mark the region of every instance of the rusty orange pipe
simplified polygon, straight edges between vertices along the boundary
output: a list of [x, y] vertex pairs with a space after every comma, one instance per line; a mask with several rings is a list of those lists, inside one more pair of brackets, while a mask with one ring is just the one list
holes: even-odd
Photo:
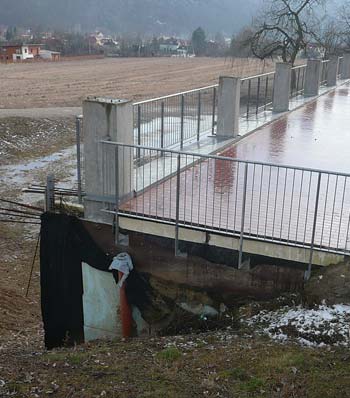
[[[124, 283], [120, 289], [120, 316], [122, 324], [122, 334], [124, 338], [128, 338], [131, 337], [132, 329], [132, 311], [127, 299], [125, 284], [127, 282], [124, 282]], [[123, 276], [123, 273], [119, 271], [118, 275], [120, 281]]]

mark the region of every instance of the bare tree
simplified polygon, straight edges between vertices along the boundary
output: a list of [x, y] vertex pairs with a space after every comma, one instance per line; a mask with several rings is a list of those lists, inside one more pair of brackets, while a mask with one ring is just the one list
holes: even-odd
[[316, 43], [323, 49], [323, 53], [324, 59], [329, 59], [330, 56], [334, 55], [338, 55], [342, 53], [343, 45], [345, 37], [343, 29], [339, 23], [339, 20], [332, 18], [334, 19], [323, 20], [313, 34]]
[[299, 52], [306, 49], [308, 40], [312, 37], [317, 21], [315, 10], [320, 5], [322, 0], [270, 0], [262, 14], [256, 19], [254, 32], [250, 39], [251, 50], [256, 57], [263, 59], [277, 55], [281, 57], [284, 62], [294, 63]]

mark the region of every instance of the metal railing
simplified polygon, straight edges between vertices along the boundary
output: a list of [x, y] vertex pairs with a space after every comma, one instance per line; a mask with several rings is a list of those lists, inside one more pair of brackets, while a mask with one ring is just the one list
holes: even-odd
[[349, 254], [350, 192], [350, 174], [298, 167], [235, 159], [231, 158], [229, 150], [225, 152], [226, 156], [214, 156], [144, 147], [137, 147], [146, 161], [140, 167], [133, 160], [126, 164], [124, 159], [131, 159], [136, 146], [127, 145], [111, 142], [100, 142], [108, 162], [104, 164], [104, 178], [106, 182], [105, 197], [111, 199], [105, 203], [105, 208], [118, 214], [144, 219], [150, 219], [174, 225], [177, 231], [180, 226], [219, 233], [228, 236], [239, 237], [242, 256], [244, 239], [251, 239], [310, 249], [309, 265], [312, 264], [314, 249], [341, 254]]
[[323, 60], [321, 66], [321, 71], [320, 84], [321, 86], [326, 85], [327, 85], [327, 79], [329, 63], [329, 60]]
[[344, 59], [343, 57], [339, 57], [338, 60], [338, 68], [337, 75], [338, 79], [340, 79], [342, 74], [343, 61]]
[[299, 65], [301, 66], [296, 66], [291, 69], [291, 79], [290, 96], [291, 98], [295, 97], [304, 93], [305, 80], [306, 72], [306, 65]]
[[250, 115], [256, 116], [259, 112], [267, 110], [272, 104], [273, 94], [274, 80], [275, 72], [271, 72], [263, 74], [249, 77], [241, 79], [240, 106], [240, 114], [248, 119]]
[[76, 118], [76, 153], [77, 157], [76, 162], [77, 160], [77, 190], [78, 204], [82, 204], [83, 189], [84, 173], [85, 168], [84, 167], [84, 163], [83, 152], [82, 148], [84, 144], [83, 135], [83, 116], [79, 114]]
[[134, 135], [136, 144], [165, 148], [178, 144], [182, 149], [184, 141], [193, 138], [200, 139], [200, 134], [209, 132], [214, 135], [216, 122], [217, 108], [217, 92], [218, 84], [206, 87], [135, 103], [133, 107], [134, 115]]

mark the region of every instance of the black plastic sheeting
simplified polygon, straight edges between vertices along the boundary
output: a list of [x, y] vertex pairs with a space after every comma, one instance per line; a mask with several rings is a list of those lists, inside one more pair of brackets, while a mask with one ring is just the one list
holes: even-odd
[[111, 256], [106, 255], [100, 247], [96, 244], [79, 219], [75, 217], [62, 214], [44, 213], [41, 218], [41, 235], [40, 258], [41, 284], [41, 304], [45, 335], [45, 346], [49, 349], [66, 345], [72, 345], [84, 342], [84, 326], [82, 297], [83, 293], [82, 268], [82, 261], [101, 271], [107, 271], [112, 260]]

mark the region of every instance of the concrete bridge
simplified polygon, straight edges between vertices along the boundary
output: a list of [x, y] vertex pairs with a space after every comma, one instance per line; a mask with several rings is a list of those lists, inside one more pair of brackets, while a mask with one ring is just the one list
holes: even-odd
[[325, 62], [310, 59], [307, 65], [294, 68], [285, 64], [278, 64], [275, 73], [257, 76], [242, 80], [232, 77], [222, 77], [218, 85], [132, 105], [127, 101], [91, 98], [84, 102], [85, 215], [88, 220], [114, 224], [118, 242], [130, 231], [168, 239], [173, 243], [175, 256], [186, 254], [186, 242], [204, 247], [221, 248], [237, 253], [237, 265], [241, 267], [249, 256], [256, 255], [291, 261], [309, 265], [309, 273], [312, 264], [327, 265], [341, 261], [349, 254], [350, 191], [348, 150], [350, 91], [350, 56]]

